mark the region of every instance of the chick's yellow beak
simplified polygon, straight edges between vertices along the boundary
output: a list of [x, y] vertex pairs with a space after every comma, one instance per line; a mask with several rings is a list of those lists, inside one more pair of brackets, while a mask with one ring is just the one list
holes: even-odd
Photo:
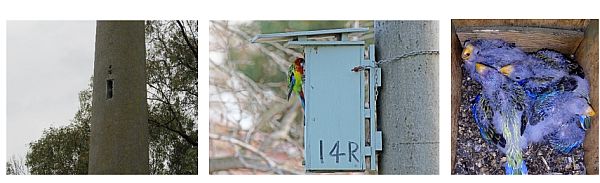
[[503, 75], [508, 76], [514, 71], [514, 66], [511, 65], [507, 65], [503, 67], [499, 70]]
[[595, 112], [591, 106], [588, 106], [588, 107], [585, 112], [586, 115], [592, 117], [590, 116], [595, 116]]
[[488, 67], [482, 64], [478, 63], [476, 63], [475, 66], [476, 70], [479, 74], [483, 74], [486, 70]]
[[471, 56], [474, 49], [474, 47], [470, 44], [466, 44], [468, 45], [464, 48], [461, 56], [463, 60], [464, 61], [468, 60]]

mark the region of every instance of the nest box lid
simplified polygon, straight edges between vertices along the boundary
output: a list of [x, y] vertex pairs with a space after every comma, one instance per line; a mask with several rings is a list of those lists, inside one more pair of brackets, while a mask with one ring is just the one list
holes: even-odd
[[[343, 29], [338, 29], [318, 30], [308, 31], [288, 32], [282, 33], [264, 34], [260, 34], [251, 39], [251, 43], [277, 42], [284, 41], [288, 41], [288, 44], [301, 45], [312, 45], [335, 44], [364, 44], [364, 41], [348, 41], [348, 34], [355, 33], [366, 32], [370, 29], [366, 28], [345, 28]], [[335, 37], [337, 41], [320, 41], [319, 39], [325, 38], [327, 37]]]

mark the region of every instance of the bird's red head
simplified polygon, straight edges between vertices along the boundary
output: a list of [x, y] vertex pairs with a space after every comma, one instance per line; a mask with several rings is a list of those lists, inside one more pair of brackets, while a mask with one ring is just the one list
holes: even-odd
[[295, 68], [297, 70], [302, 74], [303, 74], [304, 68], [303, 69], [304, 63], [305, 62], [303, 58], [296, 58], [294, 62]]
[[304, 59], [302, 58], [296, 58], [294, 62], [296, 65], [303, 65], [304, 63]]

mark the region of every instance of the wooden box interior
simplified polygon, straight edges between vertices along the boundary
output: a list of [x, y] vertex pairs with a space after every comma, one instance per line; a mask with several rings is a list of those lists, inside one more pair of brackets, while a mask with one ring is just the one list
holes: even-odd
[[[572, 54], [583, 68], [587, 79], [589, 80], [591, 88], [590, 93], [590, 99], [593, 107], [596, 111], [600, 111], [598, 105], [598, 20], [529, 20], [520, 19], [516, 20], [452, 20], [451, 42], [451, 93], [451, 123], [452, 132], [451, 153], [451, 168], [453, 172], [456, 154], [456, 142], [458, 127], [458, 119], [461, 97], [461, 83], [462, 77], [461, 62], [462, 43], [467, 39], [499, 38], [509, 42], [514, 43], [525, 51], [529, 52], [544, 48], [550, 48], [561, 52], [564, 54]], [[598, 115], [593, 117], [593, 121], [591, 129], [587, 131], [584, 147], [585, 154], [584, 161], [586, 168], [588, 174], [598, 175]]]

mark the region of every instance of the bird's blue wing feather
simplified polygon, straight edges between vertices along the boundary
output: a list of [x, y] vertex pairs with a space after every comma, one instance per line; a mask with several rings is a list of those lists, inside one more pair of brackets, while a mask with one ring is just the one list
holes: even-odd
[[585, 132], [580, 126], [580, 121], [585, 118], [578, 115], [572, 117], [569, 121], [564, 122], [561, 126], [556, 129], [556, 131], [548, 135], [549, 141], [556, 151], [557, 150], [562, 153], [569, 153], [582, 144], [585, 137]]
[[488, 101], [482, 94], [478, 94], [473, 101], [471, 105], [471, 112], [476, 124], [477, 124], [481, 137], [489, 144], [494, 145], [498, 145], [501, 147], [505, 147], [506, 141], [502, 135], [497, 133], [493, 124], [492, 123], [493, 111], [491, 111], [491, 105], [490, 107]]
[[289, 100], [290, 97], [293, 90], [293, 87], [295, 83], [295, 78], [293, 74], [293, 73], [289, 75], [288, 82], [289, 80], [288, 87], [288, 92], [287, 99]]

